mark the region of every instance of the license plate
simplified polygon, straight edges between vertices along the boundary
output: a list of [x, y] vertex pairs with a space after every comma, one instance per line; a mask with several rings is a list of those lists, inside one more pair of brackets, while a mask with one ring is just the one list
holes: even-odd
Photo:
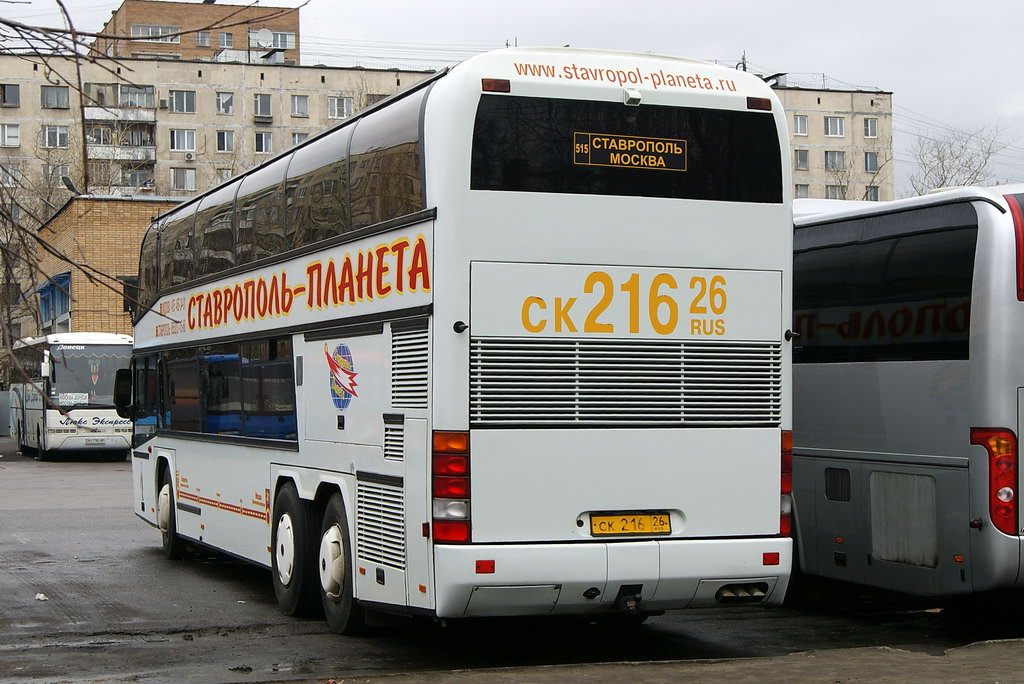
[[88, 445], [103, 444], [107, 441], [103, 438], [85, 438], [85, 444]]
[[670, 516], [666, 513], [619, 513], [615, 514], [591, 514], [591, 529], [592, 535], [599, 536], [670, 534], [671, 530]]

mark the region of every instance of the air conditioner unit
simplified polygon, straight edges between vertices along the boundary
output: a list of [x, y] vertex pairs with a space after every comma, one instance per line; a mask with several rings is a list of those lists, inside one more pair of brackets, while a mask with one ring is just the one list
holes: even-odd
[[193, 154], [191, 153], [186, 153], [184, 158], [185, 158], [186, 161], [191, 161], [193, 158]]
[[162, 109], [168, 109], [168, 103], [167, 99], [160, 99], [159, 102], [159, 108]]

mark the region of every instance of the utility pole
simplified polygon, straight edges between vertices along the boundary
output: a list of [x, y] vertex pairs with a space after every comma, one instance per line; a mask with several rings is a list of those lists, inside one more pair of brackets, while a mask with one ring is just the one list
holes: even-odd
[[745, 53], [745, 49], [742, 54], [741, 61], [736, 66], [737, 69], [741, 69], [743, 72], [747, 72], [747, 62]]

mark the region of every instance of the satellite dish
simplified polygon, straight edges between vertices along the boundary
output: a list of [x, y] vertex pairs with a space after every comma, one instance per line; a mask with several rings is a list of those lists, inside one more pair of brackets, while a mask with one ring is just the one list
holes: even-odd
[[256, 32], [255, 37], [256, 45], [261, 48], [270, 48], [273, 44], [273, 34], [271, 30], [266, 28], [263, 28]]

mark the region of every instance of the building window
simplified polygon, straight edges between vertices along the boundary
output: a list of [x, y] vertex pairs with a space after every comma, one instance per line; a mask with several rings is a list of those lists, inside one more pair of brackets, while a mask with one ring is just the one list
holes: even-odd
[[210, 47], [211, 43], [211, 36], [210, 31], [197, 31], [195, 35], [196, 35], [196, 47]]
[[66, 109], [69, 108], [69, 90], [67, 86], [41, 86], [41, 107], [46, 108]]
[[218, 48], [224, 48], [229, 49], [233, 47], [233, 33], [229, 32], [218, 32]]
[[120, 86], [119, 103], [121, 107], [140, 108], [150, 108], [154, 107], [154, 86], [134, 86], [122, 84]]
[[234, 152], [234, 131], [226, 130], [219, 130], [217, 133], [217, 152]]
[[153, 184], [153, 166], [144, 166], [130, 167], [122, 167], [122, 185], [135, 188], [146, 187], [151, 187]]
[[195, 91], [175, 90], [170, 90], [168, 94], [169, 111], [179, 113], [195, 113], [196, 109], [195, 95]]
[[291, 95], [292, 113], [292, 117], [309, 117], [308, 95]]
[[292, 146], [296, 145], [304, 141], [309, 138], [309, 133], [301, 132], [292, 133]]
[[132, 127], [122, 132], [121, 136], [122, 144], [128, 146], [154, 146], [153, 135], [153, 128], [143, 124], [138, 126]]
[[825, 130], [825, 135], [831, 137], [842, 137], [845, 135], [844, 130], [844, 117], [835, 117], [827, 116], [824, 118]]
[[805, 184], [796, 184], [795, 187], [794, 197], [797, 199], [809, 197], [809, 185]]
[[113, 166], [110, 161], [104, 160], [88, 161], [90, 186], [96, 186], [107, 187], [113, 185]]
[[0, 187], [11, 188], [20, 186], [22, 176], [20, 163], [6, 162], [0, 166]]
[[173, 190], [192, 191], [196, 190], [196, 170], [192, 168], [171, 168], [171, 186]]
[[71, 279], [69, 271], [48, 278], [46, 284], [39, 289], [40, 322], [46, 332], [67, 331], [69, 326], [70, 296]]
[[216, 110], [218, 114], [225, 114], [229, 115], [234, 113], [233, 98], [233, 93], [229, 92], [217, 92], [216, 97]]
[[216, 172], [218, 183], [222, 183], [227, 181], [231, 179], [233, 174], [232, 169], [228, 168], [217, 168]]
[[0, 107], [20, 107], [20, 86], [16, 84], [0, 84]]
[[343, 119], [351, 116], [353, 111], [353, 101], [351, 97], [333, 96], [328, 98], [328, 118], [335, 119]]
[[864, 134], [865, 138], [877, 138], [877, 130], [878, 118], [864, 118]]
[[846, 169], [845, 158], [845, 151], [825, 151], [825, 169], [831, 171], [843, 171]]
[[112, 131], [110, 127], [106, 126], [94, 126], [86, 129], [86, 138], [88, 143], [94, 145], [112, 145]]
[[270, 94], [254, 94], [254, 116], [271, 116], [271, 98]]
[[878, 152], [865, 152], [864, 157], [864, 170], [867, 172], [876, 172], [879, 170], [878, 157]]
[[255, 135], [255, 153], [270, 154], [272, 151], [272, 134], [269, 132], [257, 132]]
[[42, 139], [44, 148], [65, 148], [69, 147], [69, 130], [68, 126], [52, 125], [44, 125], [42, 131], [43, 134]]
[[138, 276], [117, 276], [117, 280], [122, 282], [123, 312], [134, 312], [138, 298]]
[[794, 135], [799, 135], [803, 136], [807, 135], [807, 115], [797, 115], [799, 114], [793, 116], [794, 132], [793, 130]]
[[130, 35], [134, 38], [141, 39], [145, 42], [157, 42], [180, 43], [180, 35], [170, 35], [180, 33], [180, 26], [135, 24], [130, 24]]
[[879, 186], [867, 186], [865, 194], [865, 200], [872, 201], [880, 201]]
[[794, 151], [794, 166], [796, 170], [808, 170], [809, 151], [799, 149]]
[[846, 185], [826, 185], [825, 190], [825, 198], [828, 199], [840, 199], [838, 200], [846, 199]]
[[195, 129], [170, 129], [170, 150], [182, 152], [194, 152], [196, 148], [195, 141]]
[[[272, 47], [276, 49], [294, 49], [296, 46], [296, 34], [293, 32], [277, 31], [273, 31]], [[258, 45], [257, 40], [258, 31], [249, 30], [249, 44], [250, 48], [254, 48], [267, 47]]]
[[44, 164], [43, 167], [44, 180], [47, 186], [53, 188], [64, 188], [63, 177], [69, 176], [69, 165], [54, 165]]
[[20, 124], [0, 124], [0, 146], [7, 147], [16, 147], [20, 145]]

